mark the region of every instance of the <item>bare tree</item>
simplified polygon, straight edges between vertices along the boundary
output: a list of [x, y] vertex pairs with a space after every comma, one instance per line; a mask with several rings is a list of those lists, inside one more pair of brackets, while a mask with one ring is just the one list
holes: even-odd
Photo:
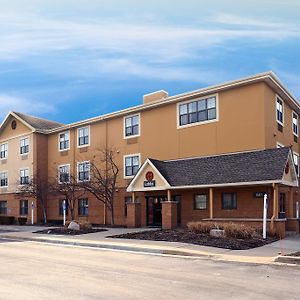
[[46, 178], [42, 176], [38, 170], [37, 174], [32, 177], [26, 184], [22, 185], [21, 186], [17, 191], [16, 195], [19, 199], [20, 198], [28, 197], [36, 199], [41, 206], [43, 213], [43, 217], [45, 225], [47, 222], [47, 212], [46, 203], [48, 195], [48, 185], [47, 178]]
[[119, 167], [115, 161], [115, 150], [106, 148], [100, 151], [100, 156], [95, 156], [94, 160], [90, 162], [90, 180], [86, 181], [82, 184], [82, 188], [94, 196], [98, 200], [104, 204], [110, 213], [111, 219], [111, 224], [114, 225], [114, 198], [117, 186], [117, 179], [119, 171]]
[[61, 196], [67, 202], [68, 206], [68, 210], [70, 211], [71, 219], [74, 220], [75, 218], [75, 205], [78, 200], [84, 197], [86, 193], [85, 189], [82, 188], [84, 184], [80, 184], [76, 181], [78, 180], [73, 176], [67, 173], [62, 173], [61, 175], [60, 173], [60, 178], [57, 178], [50, 180], [49, 185], [49, 192], [52, 194]]

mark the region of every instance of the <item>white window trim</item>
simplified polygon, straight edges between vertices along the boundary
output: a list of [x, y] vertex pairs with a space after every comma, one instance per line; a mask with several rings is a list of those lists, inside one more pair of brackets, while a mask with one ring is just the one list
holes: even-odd
[[[280, 96], [276, 94], [275, 101], [275, 107], [276, 119], [277, 123], [284, 127], [284, 101]], [[277, 119], [277, 100], [278, 98], [281, 102], [282, 100], [282, 122]]]
[[0, 160], [4, 160], [8, 159], [9, 151], [9, 144], [7, 143], [1, 143], [0, 146], [0, 151], [1, 149], [2, 144], [3, 145], [7, 145], [7, 156], [4, 158], [0, 158]]
[[20, 182], [21, 175], [21, 171], [26, 170], [28, 170], [29, 184], [31, 180], [30, 179], [30, 170], [27, 166], [27, 169], [25, 166], [24, 168], [20, 168], [19, 171], [19, 186], [24, 186], [22, 185], [21, 184], [21, 180]]
[[90, 181], [91, 177], [91, 171], [90, 171], [91, 169], [89, 168], [89, 180], [79, 180], [79, 175], [78, 177], [79, 173], [79, 164], [89, 164], [89, 166], [91, 166], [90, 163], [90, 161], [79, 161], [81, 162], [77, 162], [77, 170], [76, 174], [77, 172], [76, 176], [77, 182], [86, 182]]
[[9, 186], [9, 184], [8, 171], [4, 170], [5, 171], [0, 171], [0, 175], [4, 173], [5, 174], [6, 174], [7, 181], [7, 185], [5, 186], [0, 186], [0, 188], [8, 188]]
[[[58, 168], [58, 183], [61, 184], [66, 183], [70, 183], [71, 167], [71, 165], [69, 164], [61, 164], [63, 165], [59, 165]], [[67, 182], [61, 182], [60, 179], [60, 169], [61, 167], [65, 167], [68, 166], [69, 168], [69, 181]]]
[[[88, 126], [84, 126], [77, 128], [77, 148], [82, 148], [90, 146], [91, 142], [91, 130], [90, 125], [86, 125]], [[89, 143], [84, 145], [79, 145], [79, 130], [81, 129], [85, 129], [83, 128], [88, 128], [89, 132]]]
[[[30, 154], [31, 148], [31, 141], [29, 136], [25, 136], [19, 139], [19, 155], [21, 156], [25, 156]], [[21, 146], [21, 140], [25, 140], [23, 139], [28, 139], [28, 152], [26, 153], [21, 154], [20, 152]]]
[[130, 176], [126, 176], [126, 158], [131, 157], [138, 156], [139, 160], [139, 168], [140, 168], [142, 164], [141, 163], [141, 154], [139, 153], [134, 153], [136, 154], [132, 154], [124, 155], [123, 158], [123, 175], [124, 179], [132, 179], [135, 175]]
[[[299, 153], [298, 153], [294, 151], [293, 150], [293, 155], [299, 156], [298, 157], [298, 171], [297, 169], [298, 172], [297, 177], [299, 177], [300, 175], [299, 170], [300, 172], [300, 163], [299, 159], [300, 159]], [[294, 156], [293, 159], [294, 161]]]
[[[292, 131], [294, 136], [298, 137], [299, 133], [299, 116], [293, 109], [292, 112]], [[294, 113], [297, 117], [297, 123], [298, 133], [296, 134], [293, 129], [293, 121], [294, 117], [293, 119]]]
[[[123, 137], [124, 139], [128, 139], [138, 137], [141, 135], [141, 115], [140, 113], [136, 113], [136, 114], [127, 115], [123, 117]], [[134, 117], [134, 116], [138, 116], [139, 120], [139, 133], [136, 135], [134, 135], [126, 136], [126, 124], [125, 122], [127, 118]]]
[[[185, 101], [181, 102], [178, 102], [176, 106], [177, 106], [176, 113], [176, 119], [177, 129], [181, 129], [190, 127], [202, 125], [211, 123], [218, 122], [219, 120], [219, 94], [217, 93], [215, 94], [208, 95], [201, 97], [199, 97]], [[202, 100], [205, 99], [211, 98], [214, 97], [216, 98], [216, 119], [203, 121], [184, 125], [180, 125], [180, 105], [189, 103]]]
[[278, 148], [286, 147], [284, 145], [278, 142], [276, 144], [277, 149]]
[[[70, 130], [69, 130], [62, 132], [58, 133], [58, 151], [61, 152], [67, 151], [70, 150], [71, 140]], [[69, 133], [69, 147], [65, 149], [60, 149], [60, 135], [63, 134], [67, 134], [65, 133]]]

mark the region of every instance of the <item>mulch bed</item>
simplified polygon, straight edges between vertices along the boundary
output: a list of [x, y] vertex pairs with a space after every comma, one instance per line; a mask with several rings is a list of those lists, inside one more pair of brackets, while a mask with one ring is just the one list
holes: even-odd
[[234, 250], [245, 250], [254, 248], [262, 246], [268, 244], [277, 240], [276, 238], [268, 238], [265, 240], [261, 239], [263, 238], [247, 239], [248, 240], [229, 238], [222, 238], [211, 237], [210, 235], [202, 234], [195, 233], [187, 229], [176, 229], [172, 230], [162, 230], [146, 231], [134, 233], [129, 233], [115, 236], [111, 236], [111, 238], [137, 239], [140, 240], [150, 240], [159, 241], [178, 242], [199, 245], [221, 248], [229, 249]]
[[42, 230], [34, 232], [35, 233], [42, 234], [61, 235], [79, 235], [93, 233], [107, 231], [107, 229], [99, 229], [81, 230], [74, 230], [62, 227], [58, 228], [52, 228], [44, 230]]

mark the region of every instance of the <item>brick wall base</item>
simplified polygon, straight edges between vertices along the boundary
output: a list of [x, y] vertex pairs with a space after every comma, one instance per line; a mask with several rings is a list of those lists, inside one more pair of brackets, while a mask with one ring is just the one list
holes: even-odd
[[165, 229], [173, 229], [177, 227], [177, 202], [173, 201], [165, 201], [167, 202], [162, 202], [162, 228]]
[[127, 203], [127, 213], [126, 224], [128, 228], [134, 228], [141, 227], [141, 204], [136, 202], [134, 203], [130, 202], [132, 203]]

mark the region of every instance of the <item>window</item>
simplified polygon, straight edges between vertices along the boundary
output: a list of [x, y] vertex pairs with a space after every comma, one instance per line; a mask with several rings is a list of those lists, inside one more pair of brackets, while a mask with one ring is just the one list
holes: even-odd
[[189, 124], [198, 123], [212, 120], [216, 120], [217, 116], [217, 101], [215, 95], [214, 97], [210, 97], [205, 99], [201, 99], [197, 101], [190, 102], [181, 104], [179, 106], [179, 125], [181, 126]]
[[199, 194], [194, 196], [194, 209], [197, 210], [206, 210], [207, 208], [207, 200], [208, 196], [205, 194]]
[[283, 116], [284, 110], [283, 101], [278, 97], [277, 96], [276, 105], [276, 118], [278, 123], [282, 125], [283, 125], [284, 121], [284, 117]]
[[125, 137], [139, 136], [139, 130], [140, 116], [139, 114], [137, 115], [126, 117], [124, 118], [125, 126]]
[[237, 194], [235, 193], [223, 193], [222, 196], [222, 209], [227, 210], [233, 209], [237, 209]]
[[294, 152], [293, 155], [294, 163], [297, 175], [299, 175], [299, 154], [298, 154]]
[[8, 177], [7, 172], [0, 172], [0, 187], [7, 187], [8, 185]]
[[0, 201], [0, 214], [2, 215], [6, 215], [7, 213], [7, 201]]
[[125, 201], [124, 205], [125, 203], [125, 208], [124, 213], [127, 218], [127, 203], [131, 203], [132, 201], [132, 197], [125, 197]]
[[294, 111], [292, 114], [292, 124], [293, 134], [298, 137], [298, 116]]
[[4, 144], [0, 145], [0, 159], [7, 159], [8, 155], [8, 144]]
[[81, 216], [87, 216], [88, 214], [88, 199], [79, 199], [78, 202], [78, 214]]
[[80, 147], [89, 145], [89, 127], [82, 127], [84, 128], [79, 128], [78, 131], [78, 146]]
[[68, 202], [67, 200], [59, 199], [59, 215], [63, 215], [64, 206], [64, 202], [65, 200], [66, 210], [66, 214], [68, 214]]
[[70, 149], [70, 132], [68, 131], [66, 132], [60, 133], [59, 136], [59, 150], [62, 151]]
[[28, 200], [20, 200], [20, 215], [28, 215]]
[[21, 169], [20, 172], [20, 184], [22, 185], [29, 184], [29, 170], [27, 169]]
[[21, 139], [20, 142], [20, 153], [21, 155], [29, 153], [29, 139], [27, 138], [23, 138], [25, 139]]
[[59, 171], [58, 177], [59, 175], [59, 183], [69, 183], [70, 181], [70, 166], [69, 164], [67, 165], [63, 165], [59, 166], [58, 173]]
[[125, 156], [125, 177], [131, 177], [135, 175], [136, 175], [140, 166], [140, 159], [139, 155], [133, 155], [131, 156]]
[[89, 181], [90, 179], [90, 162], [79, 162], [77, 166], [78, 170], [78, 174], [77, 178], [79, 182], [82, 181]]

